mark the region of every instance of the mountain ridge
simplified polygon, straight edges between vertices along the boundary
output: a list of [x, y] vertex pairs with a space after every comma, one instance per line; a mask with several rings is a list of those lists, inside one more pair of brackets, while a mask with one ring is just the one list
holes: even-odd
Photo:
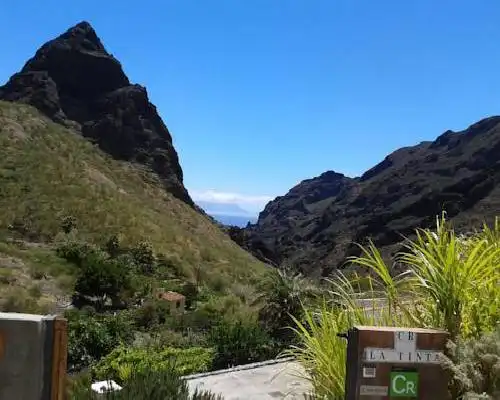
[[54, 121], [79, 132], [84, 137], [98, 144], [101, 149], [117, 159], [143, 164], [159, 175], [166, 190], [194, 208], [194, 203], [183, 183], [183, 173], [176, 150], [173, 146], [171, 134], [154, 106], [149, 100], [146, 88], [137, 84], [132, 84], [122, 69], [121, 63], [108, 52], [92, 26], [86, 21], [82, 21], [55, 38], [43, 44], [25, 64], [20, 71], [11, 76], [7, 83], [0, 87], [0, 100], [30, 104]]
[[350, 178], [331, 170], [314, 178], [303, 180], [284, 195], [276, 198], [266, 205], [257, 222], [233, 236], [237, 242], [262, 260], [270, 260], [274, 265], [291, 264], [301, 271], [314, 275], [327, 275], [342, 266], [347, 256], [359, 254], [359, 250], [355, 243], [365, 243], [369, 237], [388, 255], [400, 249], [403, 235], [411, 235], [415, 228], [434, 225], [436, 215], [444, 210], [459, 228], [467, 229], [478, 224], [492, 220], [500, 208], [500, 116], [491, 116], [478, 121], [461, 131], [445, 131], [434, 140], [400, 148], [390, 153], [380, 162], [358, 177]]
[[[0, 87], [0, 141], [2, 152], [0, 161], [0, 259], [3, 263], [2, 272], [12, 275], [11, 281], [0, 281], [0, 306], [12, 296], [39, 303], [27, 290], [30, 286], [44, 283], [37, 277], [47, 274], [51, 281], [51, 305], [55, 294], [70, 295], [74, 288], [74, 271], [70, 265], [61, 261], [54, 250], [62, 243], [83, 243], [101, 248], [111, 241], [127, 248], [144, 244], [163, 262], [164, 274], [171, 270], [184, 283], [197, 281], [217, 296], [235, 292], [244, 284], [253, 287], [265, 274], [266, 266], [236, 245], [221, 226], [193, 202], [183, 183], [182, 169], [168, 129], [149, 100], [145, 88], [130, 83], [118, 60], [109, 54], [89, 23], [80, 23], [41, 46], [19, 71]], [[10, 282], [24, 283], [21, 292], [12, 294]], [[35, 275], [26, 273], [31, 267], [44, 269]], [[23, 265], [23, 268], [11, 268], [10, 265]]]

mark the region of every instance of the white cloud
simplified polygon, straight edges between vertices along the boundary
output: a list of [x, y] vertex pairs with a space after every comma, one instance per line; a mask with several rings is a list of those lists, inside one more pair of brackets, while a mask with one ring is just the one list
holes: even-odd
[[257, 195], [247, 195], [235, 193], [221, 192], [214, 190], [199, 191], [193, 190], [189, 190], [190, 193], [194, 201], [203, 201], [224, 204], [236, 204], [246, 209], [261, 211], [268, 202], [275, 198], [271, 196]]

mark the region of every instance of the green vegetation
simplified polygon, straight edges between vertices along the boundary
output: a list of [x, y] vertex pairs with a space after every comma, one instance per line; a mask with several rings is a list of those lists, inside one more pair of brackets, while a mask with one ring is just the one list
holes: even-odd
[[482, 394], [487, 399], [491, 398], [495, 399], [500, 398], [500, 325], [497, 326], [495, 331], [486, 333], [477, 340], [468, 340], [463, 343], [456, 344], [452, 342], [450, 344], [450, 355], [443, 363], [446, 369], [451, 372], [452, 380], [451, 387], [453, 398], [467, 398], [468, 395], [477, 394]]
[[[39, 313], [57, 312], [71, 303], [76, 307], [65, 312], [69, 322], [69, 370], [74, 374], [69, 387], [73, 399], [90, 399], [89, 379], [113, 378], [125, 386], [121, 392], [107, 396], [116, 399], [217, 399], [208, 392], [189, 397], [183, 375], [273, 358], [282, 352], [295, 356], [305, 366], [318, 398], [344, 399], [346, 344], [338, 335], [354, 325], [369, 325], [441, 328], [450, 332], [451, 346], [443, 365], [453, 373], [450, 390], [457, 399], [469, 392], [498, 396], [499, 385], [500, 257], [500, 222], [465, 237], [457, 235], [445, 217], [438, 219], [436, 230], [417, 230], [415, 239], [394, 259], [396, 268], [388, 265], [372, 242], [361, 248], [363, 255], [347, 261], [369, 271], [362, 275], [340, 273], [328, 280], [322, 291], [304, 277], [266, 267], [244, 251], [207, 218], [165, 192], [157, 176], [140, 166], [113, 160], [76, 133], [51, 122], [29, 106], [0, 102], [0, 144], [3, 152], [0, 161], [0, 310]], [[158, 291], [175, 291], [186, 296], [186, 309], [172, 310], [170, 304], [157, 296]], [[371, 299], [384, 299], [382, 305]]]
[[133, 339], [133, 327], [126, 315], [120, 314], [116, 316], [110, 315], [101, 315], [93, 313], [92, 310], [84, 310], [80, 312], [76, 310], [70, 310], [65, 315], [68, 320], [69, 339], [68, 350], [68, 367], [69, 371], [78, 371], [91, 365], [109, 353], [115, 348], [123, 343], [132, 343]]
[[[259, 318], [260, 300], [269, 297], [259, 285], [272, 271], [238, 246], [213, 222], [166, 192], [157, 176], [144, 167], [112, 159], [77, 133], [52, 122], [27, 105], [0, 102], [0, 144], [2, 151], [0, 164], [0, 310], [39, 313], [63, 312], [69, 321], [69, 343], [68, 366], [75, 387], [86, 380], [109, 374], [128, 385], [118, 398], [137, 398], [140, 384], [145, 387], [144, 398], [170, 398], [168, 384], [157, 386], [158, 377], [206, 371], [223, 366], [272, 358], [287, 345], [286, 340], [275, 341], [265, 318]], [[186, 295], [186, 308], [173, 312], [169, 303], [159, 298], [157, 292], [174, 291]], [[183, 386], [176, 385], [174, 398], [187, 398]], [[157, 371], [152, 375], [145, 374], [144, 369]], [[137, 371], [130, 368], [131, 363], [139, 367]]]
[[102, 359], [94, 368], [94, 373], [97, 378], [102, 380], [109, 379], [113, 379], [125, 385], [129, 380], [134, 370], [141, 372], [168, 370], [173, 367], [175, 371], [180, 376], [209, 371], [213, 361], [214, 353], [211, 348], [193, 347], [186, 349], [180, 349], [165, 347], [133, 348], [121, 346], [116, 348], [108, 355]]
[[289, 327], [293, 325], [293, 317], [302, 318], [303, 305], [313, 303], [320, 293], [312, 283], [299, 274], [295, 274], [287, 268], [280, 269], [282, 270], [274, 269], [259, 286], [259, 294], [257, 297], [257, 304], [259, 304], [259, 320], [273, 338], [279, 342], [285, 344], [289, 344], [295, 340], [296, 336]]
[[[240, 297], [233, 295], [222, 295], [205, 286], [198, 289], [190, 284], [178, 284], [181, 279], [172, 271], [164, 271], [157, 261], [159, 257], [148, 250], [149, 255], [145, 258], [144, 251], [138, 252], [138, 247], [124, 248], [118, 242], [110, 254], [106, 249], [85, 243], [69, 241], [61, 244], [57, 249], [57, 254], [73, 264], [76, 278], [74, 302], [82, 310], [71, 310], [66, 313], [69, 323], [70, 336], [69, 363], [70, 371], [80, 371], [90, 366], [96, 376], [108, 370], [101, 362], [113, 364], [113, 368], [127, 368], [129, 357], [135, 365], [142, 365], [140, 359], [146, 364], [162, 364], [162, 357], [183, 356], [193, 349], [202, 347], [215, 354], [206, 360], [198, 354], [198, 362], [191, 368], [184, 366], [178, 372], [188, 373], [201, 372], [230, 364], [263, 360], [278, 353], [267, 333], [257, 320], [257, 309], [246, 303]], [[154, 295], [157, 290], [163, 291], [177, 289], [190, 297], [190, 308], [173, 313], [170, 304]], [[124, 347], [132, 353], [122, 354]], [[148, 247], [140, 244], [142, 250]]]
[[[395, 265], [401, 273], [395, 273], [383, 259], [375, 246], [371, 243], [366, 247], [361, 247], [364, 255], [349, 259], [350, 263], [368, 268], [369, 276], [349, 278], [342, 273], [329, 281], [331, 289], [320, 308], [305, 308], [306, 322], [296, 321], [296, 331], [301, 340], [300, 345], [290, 349], [288, 353], [296, 356], [306, 369], [318, 398], [344, 399], [346, 344], [337, 334], [345, 332], [354, 325], [364, 325], [439, 328], [449, 330], [451, 341], [459, 344], [465, 341], [471, 344], [496, 329], [500, 320], [500, 226], [498, 220], [493, 230], [486, 226], [481, 230], [467, 237], [458, 236], [443, 216], [437, 220], [436, 231], [418, 229], [415, 240], [407, 242], [406, 250], [398, 254]], [[472, 381], [492, 381], [489, 374], [476, 367], [469, 371]], [[479, 387], [483, 390], [496, 390], [491, 383], [467, 385], [467, 390]], [[448, 357], [450, 363], [457, 364], [456, 371], [463, 371], [462, 361], [451, 353]], [[470, 362], [475, 363], [475, 359], [492, 360], [491, 355], [485, 356], [484, 351], [468, 357]], [[495, 360], [491, 369], [498, 380], [499, 369]], [[462, 394], [463, 390], [451, 387], [451, 392]], [[384, 298], [384, 306], [372, 300]], [[481, 379], [476, 374], [484, 374]], [[498, 348], [494, 351], [498, 355]]]
[[230, 290], [234, 282], [256, 283], [264, 270], [264, 265], [242, 250], [212, 222], [166, 192], [155, 174], [149, 172], [145, 168], [114, 160], [75, 132], [49, 121], [33, 108], [25, 105], [0, 102], [0, 144], [2, 151], [0, 162], [0, 209], [0, 237], [13, 236], [24, 241], [51, 244], [61, 233], [70, 232], [87, 242], [101, 244], [114, 236], [119, 236], [127, 246], [147, 241], [155, 251], [162, 254], [183, 273], [186, 281], [195, 281], [196, 275], [206, 285], [221, 292]]
[[95, 400], [99, 399], [114, 400], [137, 400], [141, 399], [156, 400], [224, 400], [221, 396], [216, 395], [206, 391], [196, 391], [190, 397], [187, 383], [176, 373], [174, 366], [168, 368], [151, 371], [133, 369], [131, 372], [127, 384], [121, 391], [113, 392], [98, 396], [90, 391], [91, 380], [89, 376], [77, 381], [73, 381], [69, 386], [69, 390], [68, 397], [74, 400]]
[[57, 256], [52, 250], [41, 245], [12, 242], [0, 242], [0, 311], [12, 312], [51, 313], [55, 311], [56, 304], [60, 298], [64, 300], [74, 286], [74, 270], [73, 266]]
[[232, 367], [238, 365], [267, 360], [273, 358], [277, 355], [277, 348], [271, 336], [260, 326], [255, 321], [249, 320], [232, 320], [224, 319], [210, 331], [209, 341], [214, 347], [217, 355], [213, 361], [213, 369], [223, 369]]

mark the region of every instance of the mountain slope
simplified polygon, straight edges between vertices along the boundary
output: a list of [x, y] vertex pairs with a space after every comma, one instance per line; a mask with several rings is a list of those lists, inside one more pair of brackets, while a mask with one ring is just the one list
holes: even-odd
[[31, 106], [8, 102], [0, 102], [0, 210], [0, 233], [11, 235], [13, 229], [29, 240], [39, 242], [50, 240], [61, 230], [61, 220], [68, 215], [76, 219], [79, 236], [94, 241], [100, 241], [114, 234], [122, 235], [124, 244], [147, 240], [153, 245], [156, 251], [165, 253], [183, 268], [188, 275], [200, 265], [208, 281], [220, 280], [254, 282], [265, 267], [229, 239], [222, 231], [207, 218], [182, 201], [165, 191], [161, 178], [142, 164], [116, 160], [82, 137], [78, 132], [51, 121]]
[[458, 229], [468, 229], [492, 218], [500, 212], [500, 117], [491, 117], [480, 121], [461, 132], [447, 131], [432, 142], [424, 142], [412, 147], [402, 148], [390, 154], [381, 162], [357, 178], [352, 179], [333, 172], [327, 172], [319, 177], [304, 181], [292, 189], [285, 195], [277, 198], [268, 204], [260, 215], [257, 223], [244, 231], [237, 240], [245, 247], [262, 259], [268, 259], [275, 263], [290, 263], [311, 274], [327, 274], [342, 265], [348, 255], [357, 254], [358, 250], [353, 242], [362, 242], [369, 237], [387, 253], [397, 250], [402, 235], [411, 235], [415, 227], [424, 227], [434, 224], [435, 216], [445, 210]]
[[157, 173], [163, 185], [169, 192], [189, 205], [195, 206], [183, 184], [183, 175], [170, 133], [154, 107], [149, 101], [146, 89], [139, 85], [131, 84], [124, 72], [119, 61], [109, 54], [94, 30], [88, 22], [82, 22], [74, 26], [58, 37], [44, 44], [24, 66], [19, 73], [14, 74], [4, 86], [0, 87], [0, 100], [20, 102], [32, 105], [54, 121], [72, 128], [96, 143], [105, 151], [117, 159], [136, 162], [146, 165]]

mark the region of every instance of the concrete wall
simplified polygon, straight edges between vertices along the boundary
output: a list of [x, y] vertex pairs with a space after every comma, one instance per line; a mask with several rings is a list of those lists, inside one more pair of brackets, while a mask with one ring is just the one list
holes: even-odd
[[0, 400], [50, 400], [51, 368], [52, 362], [54, 317], [37, 315], [13, 313], [0, 313]]

